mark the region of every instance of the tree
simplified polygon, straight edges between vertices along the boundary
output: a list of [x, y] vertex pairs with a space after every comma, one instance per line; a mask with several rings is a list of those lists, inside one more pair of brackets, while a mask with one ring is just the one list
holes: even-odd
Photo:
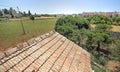
[[3, 14], [1, 10], [0, 11], [0, 16], [3, 16]]
[[11, 8], [13, 7], [10, 7], [9, 12], [11, 16], [11, 18], [14, 18], [13, 11], [15, 11]]
[[28, 16], [31, 16], [32, 15], [29, 9], [28, 14]]
[[27, 16], [27, 14], [24, 10], [23, 15], [23, 16]]
[[83, 42], [81, 41], [85, 39], [87, 40], [86, 42], [86, 46], [90, 46], [94, 45], [96, 46], [96, 50], [99, 52], [101, 48], [101, 45], [104, 44], [109, 44], [113, 42], [113, 39], [110, 32], [111, 26], [106, 24], [97, 24], [95, 28], [91, 29], [89, 25], [89, 22], [85, 19], [81, 17], [75, 16], [76, 17], [68, 16], [66, 17], [65, 17], [58, 19], [56, 23], [55, 30], [68, 38], [73, 41], [77, 44], [80, 45], [81, 43], [79, 42]]
[[87, 20], [79, 16], [71, 17], [73, 16], [66, 16], [68, 17], [59, 18], [56, 23], [55, 30], [63, 35], [73, 41], [79, 45], [80, 45], [80, 41], [82, 40], [84, 34], [82, 33], [84, 33], [84, 29], [89, 29], [90, 28], [89, 23]]
[[58, 30], [56, 29], [60, 27], [59, 26], [67, 25], [73, 28], [74, 29], [83, 29], [81, 28], [89, 29], [90, 25], [89, 27], [89, 22], [85, 19], [79, 16], [71, 17], [73, 16], [66, 16], [68, 17], [61, 18], [57, 20], [55, 29]]
[[112, 24], [112, 22], [111, 18], [107, 17], [109, 16], [101, 15], [93, 15], [89, 17], [88, 20], [89, 20], [91, 24]]
[[4, 14], [9, 14], [9, 10], [5, 8], [6, 9], [3, 9]]
[[102, 24], [97, 25], [94, 29], [91, 29], [91, 30], [87, 32], [88, 39], [88, 43], [89, 42], [92, 44], [98, 45], [97, 46], [96, 48], [99, 53], [101, 46], [101, 44], [109, 44], [113, 42], [113, 39], [110, 32], [110, 27], [111, 29], [110, 25]]

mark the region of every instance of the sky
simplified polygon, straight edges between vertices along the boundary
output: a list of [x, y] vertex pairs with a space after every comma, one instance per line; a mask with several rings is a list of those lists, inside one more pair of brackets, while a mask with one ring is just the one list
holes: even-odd
[[17, 10], [17, 6], [19, 7], [20, 11], [24, 11], [28, 12], [29, 9], [34, 15], [34, 13], [41, 14], [78, 14], [84, 12], [109, 12], [116, 11], [120, 11], [120, 0], [0, 0], [0, 8], [7, 8], [11, 7]]

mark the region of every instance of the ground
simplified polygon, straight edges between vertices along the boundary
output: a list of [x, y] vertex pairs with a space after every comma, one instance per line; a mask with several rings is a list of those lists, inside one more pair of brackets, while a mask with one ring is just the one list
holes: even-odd
[[120, 62], [118, 61], [111, 60], [109, 61], [108, 62], [106, 66], [109, 70], [115, 71], [118, 66], [120, 66]]
[[[112, 31], [115, 32], [120, 32], [120, 26], [112, 25]], [[91, 24], [91, 27], [95, 27], [95, 24]]]
[[43, 34], [52, 30], [54, 30], [54, 26], [57, 19], [53, 18], [55, 19], [51, 18], [53, 19], [49, 19], [35, 20], [34, 21], [27, 19], [29, 20], [25, 20], [28, 18], [24, 19], [23, 17], [24, 21], [23, 19], [23, 23], [25, 30], [26, 34], [24, 36], [23, 33], [21, 23], [19, 19], [15, 20], [17, 19], [13, 20], [12, 18], [12, 21], [10, 20], [1, 21], [0, 24], [0, 51], [3, 51], [9, 48], [13, 47], [18, 43], [26, 41], [33, 37], [35, 37], [39, 35]]

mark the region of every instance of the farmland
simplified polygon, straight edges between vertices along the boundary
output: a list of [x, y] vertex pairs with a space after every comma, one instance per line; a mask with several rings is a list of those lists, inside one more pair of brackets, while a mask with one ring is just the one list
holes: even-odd
[[23, 23], [25, 29], [25, 33], [27, 33], [23, 35], [22, 27], [21, 24], [20, 20], [10, 21], [11, 20], [6, 20], [0, 21], [0, 51], [3, 51], [11, 47], [13, 47], [17, 44], [28, 40], [33, 37], [35, 37], [39, 35], [43, 34], [50, 31], [54, 29], [54, 26], [57, 19], [43, 19], [41, 20], [33, 20], [35, 21], [29, 20], [24, 20]]

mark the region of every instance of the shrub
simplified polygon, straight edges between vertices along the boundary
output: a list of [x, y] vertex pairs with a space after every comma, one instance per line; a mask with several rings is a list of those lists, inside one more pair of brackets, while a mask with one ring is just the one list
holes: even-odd
[[85, 35], [84, 32], [85, 30], [83, 29], [89, 29], [90, 28], [89, 23], [87, 20], [79, 16], [74, 16], [76, 17], [70, 16], [66, 16], [68, 17], [59, 18], [56, 23], [55, 30], [65, 36], [79, 45], [81, 40], [83, 39], [83, 35]]
[[30, 18], [30, 20], [34, 20], [35, 19], [33, 15], [31, 15]]

